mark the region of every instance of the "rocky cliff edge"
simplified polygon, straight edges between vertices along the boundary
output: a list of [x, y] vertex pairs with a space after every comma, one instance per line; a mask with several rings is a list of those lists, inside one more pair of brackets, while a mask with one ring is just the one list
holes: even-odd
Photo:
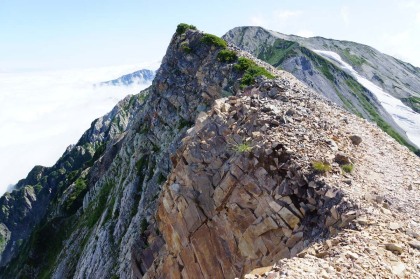
[[[10, 274], [58, 278], [288, 278], [394, 278], [415, 278], [419, 276], [419, 215], [420, 159], [368, 122], [346, 112], [308, 89], [287, 72], [279, 71], [218, 39], [187, 26], [175, 34], [152, 86], [136, 97], [136, 102], [127, 101], [127, 106], [136, 106], [127, 117], [120, 119], [124, 127], [107, 140], [104, 150], [78, 172], [86, 187], [74, 207], [70, 198], [82, 182], [64, 181], [65, 192], [57, 190], [43, 217], [37, 216], [38, 229], [30, 232], [30, 237], [21, 247], [0, 277]], [[94, 140], [95, 131], [84, 135]]]

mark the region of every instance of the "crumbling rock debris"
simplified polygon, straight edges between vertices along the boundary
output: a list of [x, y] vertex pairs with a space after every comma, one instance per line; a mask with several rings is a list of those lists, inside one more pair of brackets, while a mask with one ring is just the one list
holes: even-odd
[[[257, 78], [254, 85], [241, 89], [239, 83], [241, 76], [231, 64], [217, 61], [217, 47], [202, 44], [202, 32], [189, 30], [183, 34], [174, 36], [151, 88], [146, 91], [149, 95], [130, 116], [131, 122], [124, 118], [124, 127], [115, 134], [116, 151], [110, 156], [113, 145], [94, 166], [97, 182], [85, 195], [82, 209], [86, 212], [105, 185], [115, 184], [107, 198], [110, 203], [92, 228], [80, 227], [63, 243], [65, 252], [58, 255], [58, 266], [53, 268], [52, 277], [104, 278], [113, 274], [122, 278], [393, 278], [420, 278], [419, 215], [420, 159], [370, 123], [346, 112], [305, 87], [290, 74], [276, 69], [240, 50], [237, 55], [249, 58], [275, 75], [276, 79]], [[319, 174], [312, 168], [315, 161], [331, 163], [331, 170]], [[353, 172], [343, 174], [339, 164], [355, 164]], [[186, 42], [193, 52], [184, 51]]]
[[[387, 225], [398, 213], [394, 207], [400, 204], [403, 196], [409, 212], [416, 213], [415, 196], [409, 196], [399, 188], [400, 198], [391, 192], [379, 191], [383, 185], [378, 181], [385, 181], [402, 168], [386, 172], [381, 169], [382, 160], [377, 159], [383, 154], [374, 148], [379, 140], [386, 143], [387, 156], [403, 156], [415, 167], [419, 166], [419, 159], [378, 129], [365, 121], [350, 115], [302, 86], [287, 74], [268, 68], [281, 77], [271, 81], [259, 79], [256, 85], [235, 96], [218, 100], [199, 124], [191, 129], [174, 157], [174, 168], [163, 188], [159, 201], [157, 222], [166, 242], [165, 250], [147, 273], [147, 277], [159, 277], [171, 271], [174, 278], [198, 275], [204, 278], [343, 278], [355, 273], [357, 277], [382, 276], [416, 274], [415, 257], [400, 244], [409, 240], [403, 233], [405, 226], [397, 230], [390, 230]], [[336, 161], [339, 165], [357, 163], [356, 172], [345, 174], [334, 168], [324, 175], [315, 173], [310, 165], [315, 160]], [[364, 203], [364, 193], [381, 193], [385, 198], [380, 206]], [[362, 138], [349, 136], [356, 130], [364, 134], [364, 145], [359, 146]], [[170, 189], [176, 184], [183, 190], [176, 194]], [[273, 95], [274, 87], [291, 88], [277, 91]], [[401, 175], [397, 175], [399, 183], [406, 183]], [[250, 148], [238, 149], [237, 145], [244, 145]], [[384, 261], [368, 260], [375, 257]], [[377, 224], [381, 218], [388, 221]], [[400, 221], [408, 220], [404, 214]]]

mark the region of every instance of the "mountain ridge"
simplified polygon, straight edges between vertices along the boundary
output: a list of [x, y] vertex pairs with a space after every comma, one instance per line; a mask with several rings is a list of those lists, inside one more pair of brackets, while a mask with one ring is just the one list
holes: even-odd
[[101, 86], [102, 85], [114, 86], [123, 85], [125, 86], [130, 85], [134, 83], [139, 83], [144, 84], [150, 82], [154, 79], [155, 75], [155, 71], [147, 69], [143, 69], [127, 74], [123, 75], [115, 79], [98, 83], [97, 85]]
[[[341, 55], [345, 61], [357, 70], [360, 75], [365, 76], [376, 85], [381, 87], [380, 80], [386, 80], [386, 84], [381, 86], [387, 90], [393, 85], [387, 85], [391, 79], [378, 72], [372, 75], [372, 67], [368, 66], [371, 60], [371, 56], [364, 58], [353, 54], [354, 48], [348, 48], [345, 42], [327, 39], [319, 41], [320, 37], [304, 38], [292, 35], [286, 35], [273, 31], [266, 30], [260, 27], [237, 27], [227, 32], [223, 37], [228, 41], [253, 54], [259, 58], [290, 72], [302, 81], [327, 97], [350, 111], [376, 123], [401, 143], [407, 146], [414, 151], [418, 149], [408, 137], [405, 130], [396, 122], [399, 116], [388, 112], [373, 93], [362, 85], [351, 75], [343, 69], [335, 65], [325, 57], [318, 54], [313, 54], [312, 50], [332, 50]], [[368, 48], [374, 55], [379, 56], [379, 52], [370, 47], [351, 42], [346, 43], [361, 48]], [[413, 86], [420, 89], [420, 76], [411, 74], [410, 81], [414, 80]], [[389, 93], [393, 93], [405, 103], [411, 102], [400, 96], [393, 88]], [[404, 95], [413, 94], [418, 95], [417, 91], [405, 88]], [[412, 103], [416, 102], [416, 97], [412, 97]], [[395, 86], [399, 86], [402, 82], [398, 81]], [[413, 116], [419, 121], [419, 115]], [[415, 105], [410, 106], [415, 109]]]
[[[315, 246], [337, 236], [338, 244], [345, 245], [346, 230], [363, 232], [367, 225], [360, 220], [372, 211], [380, 222], [398, 221], [405, 230], [418, 228], [418, 219], [410, 220], [409, 216], [419, 216], [415, 203], [420, 185], [412, 181], [420, 180], [414, 171], [420, 168], [420, 160], [375, 126], [351, 114], [307, 87], [290, 73], [277, 69], [213, 35], [197, 31], [193, 25], [179, 24], [151, 87], [136, 95], [126, 97], [107, 115], [94, 121], [75, 146], [70, 147], [52, 168], [35, 168], [18, 189], [0, 199], [0, 233], [6, 244], [0, 259], [0, 278], [22, 277], [53, 278], [174, 278], [188, 277], [221, 278], [242, 276], [257, 267], [271, 265], [286, 257], [291, 264], [298, 260], [295, 256], [305, 252], [304, 262], [323, 252]], [[405, 242], [397, 244], [406, 260], [402, 264], [400, 259], [382, 252], [375, 256], [386, 262], [398, 259], [398, 273], [415, 272], [415, 258], [419, 251], [409, 248], [410, 236], [397, 234]], [[396, 196], [387, 188], [382, 198], [376, 198], [377, 192], [397, 171], [402, 173], [394, 178], [401, 185]], [[331, 277], [362, 273], [338, 262], [339, 269], [331, 270]], [[19, 235], [15, 223], [31, 221], [24, 234]], [[384, 269], [376, 263], [369, 263], [380, 274], [389, 275], [395, 271]], [[34, 213], [33, 202], [42, 200], [44, 212]], [[382, 152], [387, 156], [386, 162], [378, 162]], [[352, 243], [363, 259], [366, 254]], [[362, 198], [364, 194], [373, 196], [368, 202]], [[387, 241], [403, 241], [387, 235]], [[370, 165], [375, 166], [375, 176], [371, 175]], [[14, 212], [16, 218], [7, 217], [7, 212]], [[398, 207], [404, 205], [405, 211], [398, 211]], [[411, 173], [409, 181], [404, 174]]]

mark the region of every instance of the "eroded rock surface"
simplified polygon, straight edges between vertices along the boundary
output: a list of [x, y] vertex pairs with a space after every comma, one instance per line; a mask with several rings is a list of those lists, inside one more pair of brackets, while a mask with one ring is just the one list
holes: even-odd
[[[353, 276], [359, 278], [416, 277], [419, 271], [418, 256], [420, 160], [371, 124], [344, 111], [305, 87], [290, 74], [280, 71], [231, 46], [238, 56], [247, 57], [273, 74], [275, 79], [257, 78], [254, 85], [246, 87], [241, 81], [244, 72], [235, 67], [236, 61], [224, 62], [219, 59], [220, 45], [202, 42], [203, 33], [192, 29], [174, 36], [152, 86], [139, 94], [125, 99], [108, 115], [95, 121], [76, 146], [71, 146], [53, 168], [36, 167], [21, 184], [21, 189], [1, 198], [0, 227], [2, 257], [0, 278], [25, 277], [79, 278], [227, 278], [264, 276], [270, 278], [347, 278]], [[17, 220], [26, 228], [18, 235]], [[37, 205], [42, 205], [42, 211], [35, 211]]]

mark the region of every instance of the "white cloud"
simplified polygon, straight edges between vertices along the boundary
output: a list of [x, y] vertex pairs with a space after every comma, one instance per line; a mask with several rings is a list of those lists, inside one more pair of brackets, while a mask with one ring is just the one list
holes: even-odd
[[402, 1], [400, 0], [399, 4], [401, 4], [399, 5], [406, 8], [413, 9], [411, 8], [418, 9], [420, 6], [420, 2], [419, 4], [418, 0], [412, 0], [404, 1], [404, 0]]
[[284, 21], [288, 20], [292, 18], [300, 16], [302, 13], [302, 11], [296, 10], [298, 11], [286, 10], [279, 10], [281, 11], [276, 11], [274, 12], [274, 16], [277, 20]]
[[347, 24], [347, 27], [350, 23], [349, 13], [349, 8], [347, 6], [343, 6], [342, 8], [341, 6], [340, 14], [342, 19], [346, 26]]
[[297, 32], [296, 35], [307, 38], [312, 37], [314, 36], [314, 32], [313, 32], [309, 30], [301, 30]]
[[137, 93], [147, 85], [120, 86], [106, 86], [94, 87], [93, 84], [102, 81], [110, 80], [142, 68], [157, 69], [156, 63], [152, 65], [141, 65], [54, 72], [20, 73], [0, 73], [0, 130], [3, 134], [0, 138], [0, 195], [4, 193], [9, 185], [15, 183], [20, 179], [26, 177], [27, 173], [36, 165], [52, 166], [62, 154], [67, 146], [76, 142], [94, 119], [103, 115], [112, 109], [116, 103], [127, 95]]
[[401, 0], [399, 3], [399, 7], [403, 9], [404, 9], [404, 14], [405, 12], [407, 18], [414, 18], [414, 22], [416, 23], [420, 23], [420, 1], [417, 0], [413, 1], [405, 1]]
[[260, 26], [268, 28], [274, 28], [280, 24], [282, 24], [282, 25], [287, 22], [297, 18], [303, 14], [303, 12], [299, 10], [276, 10], [271, 13], [267, 14], [263, 16], [259, 14], [260, 15], [253, 15], [249, 20], [252, 25]]
[[382, 36], [381, 41], [381, 48], [380, 50], [390, 55], [402, 60], [410, 63], [415, 66], [420, 67], [420, 57], [418, 51], [420, 48], [420, 40], [417, 35], [418, 34], [418, 30], [414, 28], [410, 28], [397, 33], [386, 33]]
[[254, 16], [253, 15], [250, 19], [251, 25], [258, 26], [266, 26], [267, 22], [266, 21], [262, 16], [258, 15]]

